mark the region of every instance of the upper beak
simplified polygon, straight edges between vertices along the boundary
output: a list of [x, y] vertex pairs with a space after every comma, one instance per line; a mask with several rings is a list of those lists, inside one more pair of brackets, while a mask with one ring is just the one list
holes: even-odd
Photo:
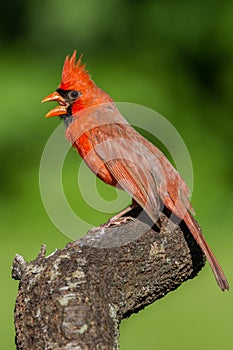
[[41, 101], [42, 103], [52, 101], [57, 101], [59, 104], [60, 105], [56, 107], [51, 110], [47, 113], [45, 117], [50, 117], [62, 115], [67, 114], [67, 105], [65, 101], [62, 96], [59, 95], [57, 91], [54, 92], [50, 94]]

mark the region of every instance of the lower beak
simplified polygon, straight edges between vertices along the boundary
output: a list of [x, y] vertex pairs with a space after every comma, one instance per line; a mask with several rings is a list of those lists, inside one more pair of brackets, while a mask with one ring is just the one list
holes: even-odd
[[55, 91], [46, 97], [40, 102], [45, 103], [43, 102], [57, 101], [59, 104], [60, 105], [56, 107], [51, 110], [47, 113], [45, 117], [50, 117], [63, 115], [67, 114], [67, 106], [65, 100]]

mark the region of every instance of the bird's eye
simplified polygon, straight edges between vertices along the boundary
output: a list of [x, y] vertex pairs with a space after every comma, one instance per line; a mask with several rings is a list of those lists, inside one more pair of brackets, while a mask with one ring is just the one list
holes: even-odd
[[68, 95], [71, 100], [73, 101], [77, 99], [80, 95], [80, 93], [76, 90], [71, 90]]

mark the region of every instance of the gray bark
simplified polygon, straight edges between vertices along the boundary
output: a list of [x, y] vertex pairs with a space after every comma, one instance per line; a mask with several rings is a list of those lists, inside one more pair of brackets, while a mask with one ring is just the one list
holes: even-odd
[[202, 252], [190, 234], [184, 224], [178, 225], [170, 221], [166, 216], [162, 215], [159, 222], [160, 227], [154, 226], [152, 230], [148, 224], [137, 220], [103, 229], [97, 229], [90, 232], [82, 239], [68, 244], [64, 249], [55, 251], [51, 256], [45, 257], [45, 246], [42, 246], [39, 256], [32, 262], [26, 263], [21, 256], [16, 255], [12, 272], [13, 278], [20, 280], [15, 309], [16, 349], [41, 349], [107, 350], [118, 349], [119, 327], [121, 320], [142, 309], [181, 285], [185, 281], [195, 276], [205, 264], [205, 259]]

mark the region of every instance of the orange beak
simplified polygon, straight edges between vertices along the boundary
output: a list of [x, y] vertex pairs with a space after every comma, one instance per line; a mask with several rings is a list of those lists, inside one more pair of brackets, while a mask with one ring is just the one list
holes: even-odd
[[56, 107], [51, 110], [47, 113], [45, 117], [47, 118], [50, 117], [63, 115], [67, 114], [67, 104], [63, 98], [55, 91], [56, 92], [54, 92], [50, 94], [41, 101], [43, 104], [44, 102], [57, 101], [59, 104], [60, 105]]

